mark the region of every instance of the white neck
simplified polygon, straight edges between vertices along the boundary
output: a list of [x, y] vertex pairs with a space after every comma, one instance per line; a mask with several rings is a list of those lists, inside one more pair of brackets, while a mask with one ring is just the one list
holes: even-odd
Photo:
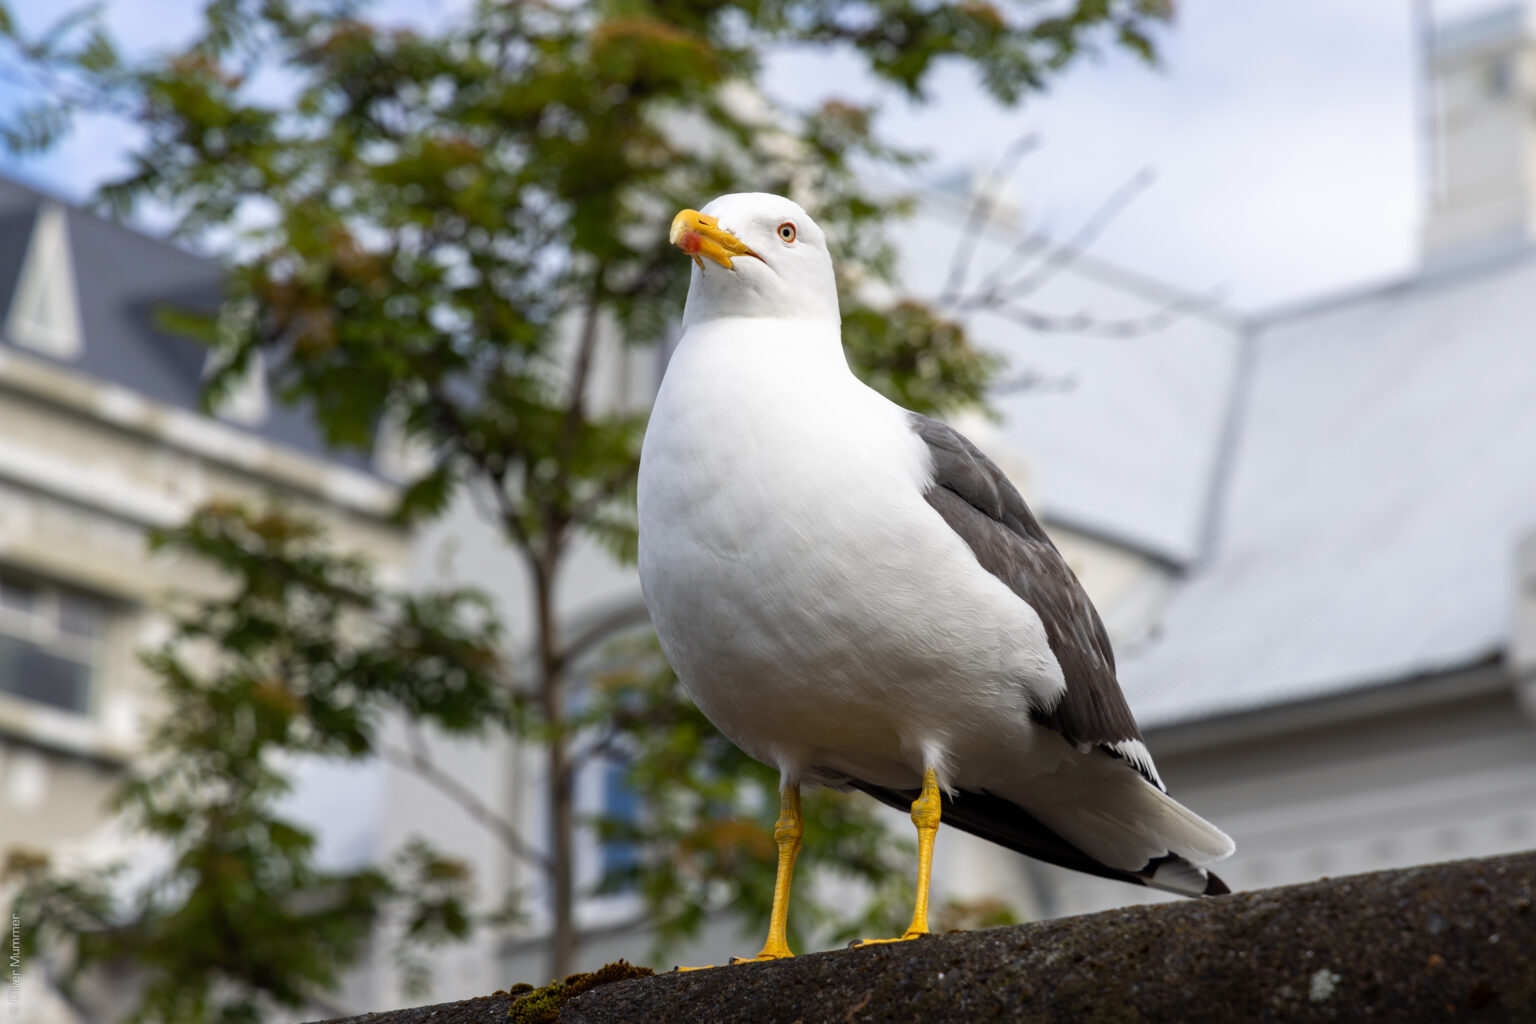
[[749, 375], [763, 374], [782, 379], [780, 383], [833, 378], [855, 381], [842, 346], [840, 326], [837, 321], [820, 318], [793, 318], [766, 320], [759, 317], [722, 315], [699, 322], [685, 321], [685, 331], [673, 360], [719, 367], [726, 365]]
[[737, 262], [747, 264], [739, 273], [712, 263], [693, 268], [683, 316], [684, 329], [713, 320], [731, 318], [754, 318], [770, 321], [800, 320], [823, 322], [835, 333], [839, 330], [840, 313], [836, 288], [829, 264], [820, 273], [806, 274], [799, 279], [785, 280], [748, 264], [749, 257], [737, 257]]

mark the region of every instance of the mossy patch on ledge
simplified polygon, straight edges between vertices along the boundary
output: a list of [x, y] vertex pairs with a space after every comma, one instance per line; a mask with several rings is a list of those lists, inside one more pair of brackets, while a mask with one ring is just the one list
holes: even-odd
[[598, 987], [620, 981], [652, 976], [654, 972], [651, 968], [632, 965], [621, 959], [592, 972], [573, 974], [539, 989], [527, 984], [515, 985], [506, 992], [515, 999], [507, 1012], [507, 1017], [515, 1024], [554, 1024], [564, 1003], [574, 997]]

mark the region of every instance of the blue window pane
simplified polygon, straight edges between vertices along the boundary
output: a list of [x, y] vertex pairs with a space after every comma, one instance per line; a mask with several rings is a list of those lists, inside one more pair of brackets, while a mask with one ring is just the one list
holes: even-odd
[[32, 644], [0, 634], [0, 692], [65, 710], [84, 712], [88, 707], [90, 674], [89, 665], [56, 655]]
[[[640, 812], [639, 798], [627, 784], [623, 767], [618, 765], [610, 765], [605, 771], [602, 814], [606, 818], [624, 822], [634, 822], [638, 820]], [[633, 843], [622, 841], [607, 841], [602, 844], [601, 865], [604, 877], [626, 873], [635, 866], [638, 860], [638, 852]]]

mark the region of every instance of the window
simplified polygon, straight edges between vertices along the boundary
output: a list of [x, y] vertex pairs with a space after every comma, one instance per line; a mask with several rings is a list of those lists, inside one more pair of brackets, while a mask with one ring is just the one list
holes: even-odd
[[1495, 60], [1485, 70], [1485, 89], [1489, 96], [1498, 99], [1507, 99], [1512, 95], [1514, 83], [1514, 70], [1508, 57]]
[[[617, 823], [632, 824], [638, 823], [641, 809], [638, 796], [628, 784], [626, 777], [626, 769], [623, 764], [610, 762], [604, 768], [601, 817]], [[638, 866], [638, 851], [633, 843], [620, 839], [609, 839], [601, 843], [600, 850], [602, 878], [622, 878]], [[633, 887], [624, 883], [619, 891], [627, 891]]]
[[0, 571], [0, 693], [67, 711], [83, 713], [89, 708], [93, 671], [106, 618], [106, 607], [100, 600], [82, 592]]
[[[583, 914], [596, 914], [588, 920], [617, 920], [627, 914], [638, 894], [630, 876], [640, 864], [642, 851], [622, 833], [626, 826], [640, 825], [645, 811], [644, 798], [631, 787], [628, 780], [629, 757], [621, 739], [595, 729], [583, 734], [572, 746], [579, 765], [573, 775], [571, 796], [577, 819], [583, 823], [577, 838], [576, 887], [585, 894]], [[637, 650], [620, 642], [582, 658], [573, 666], [568, 711], [577, 718], [593, 711], [589, 703], [601, 693], [614, 696], [610, 687], [633, 675]], [[607, 836], [599, 821], [615, 825], [620, 834]]]

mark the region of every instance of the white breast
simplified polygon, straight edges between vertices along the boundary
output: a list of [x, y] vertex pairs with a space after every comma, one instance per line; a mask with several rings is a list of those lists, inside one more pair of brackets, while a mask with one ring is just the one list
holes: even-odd
[[[1015, 778], [1032, 734], [1025, 711], [1030, 693], [1058, 693], [1063, 683], [1037, 615], [984, 569], [922, 497], [931, 475], [928, 453], [901, 410], [861, 384], [846, 370], [835, 325], [725, 318], [689, 329], [669, 367], [644, 442], [639, 484], [641, 584], [664, 650], [691, 695], [710, 719], [745, 751], [796, 778], [812, 767], [841, 771], [881, 785], [913, 786], [927, 761], [956, 784], [980, 787], [995, 770]], [[948, 766], [955, 750], [965, 750], [964, 761]]]

